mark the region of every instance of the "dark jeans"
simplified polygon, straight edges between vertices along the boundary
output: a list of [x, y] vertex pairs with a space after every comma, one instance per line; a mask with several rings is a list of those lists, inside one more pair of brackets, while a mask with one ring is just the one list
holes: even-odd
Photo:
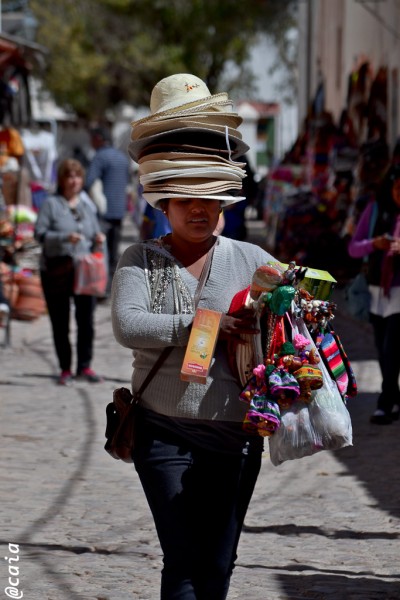
[[151, 510], [164, 556], [161, 586], [161, 600], [224, 600], [227, 596], [230, 579], [234, 566], [238, 542], [245, 516], [254, 488], [261, 464], [261, 452], [237, 456], [212, 452], [194, 446], [175, 434], [150, 424], [139, 422], [137, 444], [133, 454], [134, 462]]
[[94, 312], [96, 305], [96, 298], [92, 296], [73, 295], [73, 264], [71, 269], [70, 262], [66, 260], [64, 265], [61, 260], [58, 269], [54, 268], [49, 272], [41, 271], [42, 286], [52, 326], [53, 338], [55, 348], [61, 371], [71, 370], [72, 358], [72, 350], [70, 340], [70, 302], [72, 297], [75, 305], [75, 316], [77, 327], [77, 372], [90, 366], [92, 360], [94, 336]]
[[108, 285], [107, 290], [110, 291], [111, 287], [112, 279], [116, 269], [119, 258], [119, 251], [122, 233], [122, 219], [103, 219], [101, 221], [101, 227], [103, 232], [106, 236], [107, 249], [108, 255], [109, 266]]
[[400, 338], [400, 314], [398, 313], [385, 318], [371, 314], [370, 317], [374, 332], [375, 343], [377, 350], [379, 363], [382, 376], [382, 391], [378, 399], [377, 408], [384, 411], [385, 413], [390, 414], [394, 404], [400, 404], [399, 378], [400, 372], [400, 354], [399, 350]]

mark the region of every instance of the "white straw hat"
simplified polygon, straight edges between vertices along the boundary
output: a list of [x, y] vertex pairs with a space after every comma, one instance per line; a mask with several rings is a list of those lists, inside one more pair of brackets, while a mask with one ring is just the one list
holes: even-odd
[[170, 114], [192, 108], [200, 107], [205, 109], [211, 105], [222, 105], [226, 108], [233, 105], [228, 99], [227, 93], [220, 93], [212, 95], [204, 81], [194, 75], [181, 73], [166, 77], [158, 82], [153, 89], [150, 101], [150, 107], [151, 115], [132, 123], [133, 126], [158, 116]]
[[233, 104], [226, 93], [211, 94], [206, 84], [199, 78], [190, 74], [181, 73], [164, 78], [152, 90], [150, 105], [151, 115], [132, 123], [132, 133], [128, 151], [133, 160], [139, 163], [139, 171], [140, 181], [143, 186], [143, 196], [153, 207], [158, 208], [161, 200], [169, 198], [197, 198], [219, 200], [224, 207], [245, 200], [243, 196], [235, 195], [241, 193], [243, 179], [246, 175], [243, 162], [234, 162], [249, 149], [237, 128], [242, 123], [242, 118], [232, 111]]

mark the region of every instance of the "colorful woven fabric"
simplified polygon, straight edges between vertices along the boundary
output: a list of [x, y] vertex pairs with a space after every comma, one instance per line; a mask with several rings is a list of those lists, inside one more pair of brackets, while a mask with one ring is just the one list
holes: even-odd
[[321, 355], [328, 369], [331, 373], [332, 377], [337, 383], [339, 390], [342, 395], [345, 395], [348, 387], [349, 379], [338, 345], [334, 337], [331, 333], [324, 334], [324, 336], [320, 344], [319, 349]]
[[355, 397], [358, 391], [357, 384], [354, 372], [346, 352], [345, 351], [343, 345], [339, 336], [335, 331], [331, 330], [331, 332], [336, 342], [340, 352], [342, 359], [344, 365], [346, 369], [348, 377], [348, 385], [346, 391], [346, 396], [351, 397]]

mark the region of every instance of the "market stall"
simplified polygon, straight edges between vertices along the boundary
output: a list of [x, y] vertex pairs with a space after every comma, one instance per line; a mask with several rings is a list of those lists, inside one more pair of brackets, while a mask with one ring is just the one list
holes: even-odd
[[3, 308], [0, 312], [0, 334], [3, 329], [3, 344], [7, 345], [10, 341], [10, 320], [14, 318], [28, 320], [36, 318], [44, 312], [44, 301], [38, 273], [39, 248], [34, 238], [34, 226], [36, 214], [32, 207], [32, 201], [28, 170], [25, 164], [26, 149], [20, 131], [31, 124], [31, 104], [29, 90], [29, 79], [33, 66], [42, 63], [45, 50], [39, 45], [1, 33], [0, 38], [0, 304]]

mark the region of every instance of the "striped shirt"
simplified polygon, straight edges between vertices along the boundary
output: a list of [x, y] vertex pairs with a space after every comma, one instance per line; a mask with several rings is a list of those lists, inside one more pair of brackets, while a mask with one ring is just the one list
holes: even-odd
[[96, 179], [101, 179], [103, 186], [103, 192], [107, 199], [107, 208], [106, 213], [102, 216], [106, 219], [121, 219], [125, 216], [127, 201], [127, 192], [126, 188], [130, 181], [130, 170], [128, 157], [121, 151], [111, 146], [104, 146], [97, 151], [88, 169], [86, 181], [87, 190], [89, 189]]

